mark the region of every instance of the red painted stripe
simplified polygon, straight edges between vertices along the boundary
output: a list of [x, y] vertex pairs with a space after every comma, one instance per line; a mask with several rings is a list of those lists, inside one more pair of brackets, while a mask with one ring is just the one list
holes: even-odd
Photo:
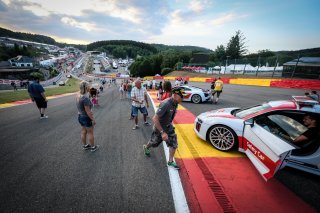
[[13, 104], [22, 104], [31, 103], [32, 102], [29, 98], [28, 100], [24, 100], [11, 102]]
[[296, 80], [284, 79], [282, 80], [275, 80], [270, 82], [270, 86], [272, 87], [289, 88], [294, 88], [307, 89], [320, 90], [320, 80]]
[[219, 117], [224, 118], [235, 119], [239, 119], [232, 115], [211, 115], [206, 117]]
[[293, 101], [289, 101], [292, 103], [288, 103], [273, 107], [263, 110], [260, 111], [256, 113], [250, 115], [243, 118], [241, 119], [245, 120], [249, 119], [258, 115], [259, 115], [272, 111], [284, 109], [297, 109], [298, 107], [298, 105]]
[[191, 112], [187, 110], [177, 110], [177, 113], [173, 121], [174, 124], [193, 124], [196, 117]]
[[189, 99], [192, 94], [192, 93], [185, 92], [186, 94], [184, 97], [184, 99]]
[[222, 209], [216, 199], [213, 193], [208, 186], [208, 183], [195, 160], [191, 159], [183, 159], [183, 164], [180, 160], [176, 159], [177, 161], [182, 167], [179, 173], [186, 173], [187, 175], [182, 180], [183, 186], [187, 186], [187, 188], [184, 187], [187, 199], [191, 212], [209, 212], [207, 213], [216, 212], [222, 212]]
[[[236, 209], [241, 210], [241, 212], [315, 212], [315, 210], [299, 198], [276, 179], [272, 179], [267, 182], [264, 181], [259, 174], [248, 158], [203, 158], [203, 159], [214, 174], [215, 178], [218, 179], [224, 190], [232, 202]], [[196, 188], [196, 181], [192, 183]]]

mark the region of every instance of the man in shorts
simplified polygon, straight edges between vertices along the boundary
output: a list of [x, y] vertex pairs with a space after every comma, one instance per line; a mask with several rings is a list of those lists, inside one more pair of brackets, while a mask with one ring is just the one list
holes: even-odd
[[168, 98], [160, 103], [159, 107], [156, 113], [153, 118], [154, 125], [152, 134], [150, 139], [147, 144], [143, 145], [144, 154], [150, 158], [150, 147], [158, 147], [164, 140], [169, 148], [169, 157], [167, 165], [175, 169], [180, 169], [178, 165], [173, 160], [174, 155], [177, 148], [178, 147], [177, 138], [172, 122], [175, 116], [178, 104], [182, 102], [183, 98], [186, 94], [182, 88], [173, 88], [172, 93], [172, 97]]
[[47, 107], [47, 100], [44, 92], [45, 92], [44, 88], [42, 86], [39, 82], [39, 78], [35, 76], [34, 81], [34, 82], [29, 85], [28, 90], [29, 95], [34, 103], [35, 101], [40, 113], [40, 119], [47, 119], [48, 117], [48, 116], [44, 114]]
[[147, 92], [145, 87], [141, 87], [141, 79], [140, 81], [139, 79], [135, 81], [135, 86], [132, 90], [131, 92], [132, 108], [132, 115], [135, 119], [135, 126], [131, 129], [135, 130], [139, 127], [138, 124], [138, 109], [143, 115], [144, 121], [144, 125], [149, 126], [150, 126], [150, 122], [149, 124], [146, 119], [148, 114], [146, 107], [149, 107], [147, 96]]
[[[212, 103], [213, 103], [217, 104], [218, 101], [221, 93], [222, 93], [223, 86], [223, 82], [220, 78], [220, 77], [217, 78], [219, 79], [215, 81], [214, 85], [214, 89], [212, 91]], [[214, 96], [217, 92], [217, 97], [215, 101], [214, 100]]]

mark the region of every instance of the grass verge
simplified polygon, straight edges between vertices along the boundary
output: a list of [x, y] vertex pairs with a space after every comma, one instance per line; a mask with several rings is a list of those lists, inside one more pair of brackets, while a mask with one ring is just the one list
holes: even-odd
[[[50, 88], [45, 88], [45, 92], [46, 96], [58, 95], [59, 94], [70, 93], [74, 92], [79, 91], [79, 85], [80, 81], [76, 79], [72, 78], [70, 79], [69, 79], [65, 86], [62, 86]], [[27, 91], [28, 90], [20, 90], [16, 91], [12, 91], [0, 93], [0, 104], [12, 102], [22, 100], [30, 99], [30, 97]]]

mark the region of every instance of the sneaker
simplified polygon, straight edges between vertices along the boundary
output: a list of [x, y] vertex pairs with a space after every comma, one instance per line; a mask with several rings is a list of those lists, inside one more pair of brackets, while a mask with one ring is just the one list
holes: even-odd
[[87, 150], [91, 148], [91, 145], [89, 144], [84, 145], [82, 146], [84, 150]]
[[148, 122], [145, 122], [144, 124], [145, 126], [149, 126], [152, 125]]
[[99, 147], [98, 145], [93, 145], [95, 146], [90, 147], [91, 152], [95, 152]]
[[131, 129], [135, 130], [139, 128], [139, 127], [140, 126], [136, 125]]
[[177, 170], [181, 169], [180, 168], [173, 160], [172, 162], [168, 162], [167, 164], [168, 166], [173, 168]]
[[146, 145], [143, 145], [143, 150], [145, 155], [149, 157], [150, 157], [150, 149], [147, 148]]
[[41, 115], [40, 119], [47, 119], [49, 117], [46, 115], [42, 116]]

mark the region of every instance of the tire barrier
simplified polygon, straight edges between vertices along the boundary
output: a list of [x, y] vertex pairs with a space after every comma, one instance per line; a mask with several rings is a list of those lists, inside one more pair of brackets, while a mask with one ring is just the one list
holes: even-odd
[[[309, 90], [320, 90], [320, 80], [288, 79], [261, 79], [239, 78], [221, 78], [225, 85], [226, 84], [248, 85], [255, 86], [280, 87], [278, 88], [297, 88]], [[154, 77], [155, 76], [148, 76], [143, 79], [150, 80], [156, 79], [173, 80], [171, 81], [181, 78], [191, 82], [206, 82], [210, 83], [215, 79], [213, 78], [189, 77], [167, 76], [162, 77], [158, 76]]]
[[297, 88], [309, 90], [320, 90], [320, 80], [278, 80], [276, 81], [272, 80], [270, 86], [272, 87], [289, 88]]

